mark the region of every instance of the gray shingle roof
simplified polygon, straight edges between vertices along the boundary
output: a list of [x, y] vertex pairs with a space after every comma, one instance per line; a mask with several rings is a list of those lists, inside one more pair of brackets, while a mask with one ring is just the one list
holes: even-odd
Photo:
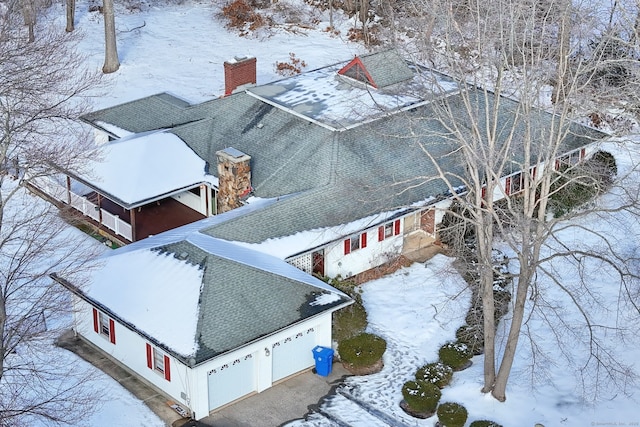
[[384, 51], [360, 56], [361, 61], [373, 79], [374, 84], [379, 88], [384, 88], [391, 85], [412, 79], [414, 76], [412, 71], [398, 51], [394, 49]]
[[198, 324], [196, 329], [198, 348], [194, 358], [196, 364], [278, 331], [286, 327], [350, 301], [346, 296], [337, 293], [334, 301], [328, 304], [316, 305], [309, 304], [318, 296], [328, 291], [273, 272], [264, 270], [210, 253], [185, 240], [165, 245], [156, 249], [161, 252], [173, 253], [176, 257], [188, 253], [188, 261], [204, 269], [203, 282], [200, 296]]
[[[437, 177], [436, 168], [424, 150], [428, 151], [449, 176], [454, 186], [463, 184], [456, 176], [464, 172], [455, 152], [460, 137], [474, 138], [474, 132], [464, 119], [469, 114], [463, 98], [451, 80], [436, 73], [428, 79], [429, 70], [421, 69], [421, 82], [428, 82], [421, 98], [432, 101], [424, 105], [417, 104], [405, 111], [397, 111], [353, 127], [332, 130], [319, 125], [306, 116], [292, 113], [289, 104], [275, 102], [260, 91], [260, 87], [251, 90], [261, 96], [241, 93], [192, 106], [170, 101], [165, 94], [95, 113], [92, 117], [113, 118], [115, 124], [126, 129], [148, 130], [151, 126], [173, 126], [172, 130], [209, 164], [209, 172], [215, 174], [216, 152], [231, 146], [251, 156], [252, 184], [256, 196], [266, 198], [297, 194], [260, 211], [208, 228], [206, 234], [225, 239], [254, 243], [307, 230], [344, 224], [375, 213], [391, 210], [444, 194], [450, 189]], [[379, 85], [392, 85], [415, 75], [396, 51], [391, 50], [360, 57], [370, 73], [375, 73]], [[288, 101], [295, 100], [296, 92], [306, 103], [311, 94], [329, 99], [329, 95], [312, 91], [318, 79], [334, 79], [333, 73], [310, 72], [312, 80], [309, 86], [302, 85], [298, 77], [265, 85], [264, 90], [286, 93]], [[572, 123], [564, 143], [567, 151], [603, 137], [600, 132]], [[517, 102], [503, 98], [499, 104], [501, 109], [498, 138], [506, 138], [516, 119]], [[469, 89], [467, 101], [477, 117], [483, 117], [486, 106], [493, 106], [494, 94], [478, 89]], [[532, 127], [541, 139], [546, 137], [553, 116], [541, 111], [533, 118]], [[452, 128], [438, 120], [446, 109], [455, 118], [458, 136], [451, 136]], [[519, 156], [514, 145], [512, 168], [516, 170]], [[136, 112], [143, 112], [143, 118], [122, 117]], [[487, 134], [480, 122], [476, 135]], [[527, 124], [522, 120], [519, 131], [524, 132]], [[429, 85], [442, 85], [441, 91]], [[353, 105], [350, 110], [357, 110], [359, 105]]]

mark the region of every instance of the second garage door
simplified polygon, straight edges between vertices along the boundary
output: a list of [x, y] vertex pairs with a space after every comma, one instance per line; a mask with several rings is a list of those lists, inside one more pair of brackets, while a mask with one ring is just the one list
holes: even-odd
[[273, 344], [273, 356], [272, 381], [275, 382], [281, 379], [313, 366], [314, 362], [312, 351], [315, 346], [315, 330], [311, 328], [306, 331], [302, 332]]

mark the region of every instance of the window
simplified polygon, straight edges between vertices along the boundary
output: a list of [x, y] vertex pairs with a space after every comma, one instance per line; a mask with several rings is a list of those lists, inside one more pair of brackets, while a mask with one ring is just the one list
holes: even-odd
[[367, 247], [367, 234], [366, 232], [357, 236], [353, 236], [349, 238], [344, 241], [344, 254], [346, 255], [356, 250]]
[[507, 195], [514, 194], [518, 193], [523, 190], [524, 184], [524, 177], [522, 173], [519, 173], [506, 178], [506, 191]]
[[382, 241], [393, 236], [400, 234], [400, 221], [398, 218], [396, 221], [390, 222], [378, 227], [378, 241]]
[[555, 167], [556, 170], [562, 169], [573, 166], [580, 162], [584, 158], [585, 154], [585, 148], [577, 150], [567, 154], [557, 159]]
[[116, 344], [115, 328], [115, 324], [114, 320], [109, 317], [104, 313], [97, 310], [98, 309], [93, 308], [93, 317], [94, 331], [109, 340], [112, 344]]
[[165, 378], [169, 382], [171, 378], [170, 369], [170, 360], [168, 355], [167, 355], [159, 349], [147, 343], [146, 348], [147, 364], [148, 368], [154, 371]]

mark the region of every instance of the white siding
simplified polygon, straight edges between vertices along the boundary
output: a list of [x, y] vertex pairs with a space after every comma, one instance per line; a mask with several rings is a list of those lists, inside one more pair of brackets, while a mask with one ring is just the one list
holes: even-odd
[[205, 192], [208, 191], [208, 188], [200, 188], [200, 197], [189, 191], [185, 191], [171, 197], [176, 200], [194, 210], [206, 216], [207, 214], [206, 197]]
[[231, 364], [237, 359], [246, 357], [250, 353], [255, 365], [255, 383], [257, 392], [261, 392], [271, 387], [273, 383], [273, 345], [299, 333], [306, 333], [310, 328], [314, 328], [315, 338], [315, 343], [322, 346], [331, 347], [331, 313], [327, 312], [317, 317], [312, 318], [251, 344], [247, 345], [236, 350], [213, 359], [194, 368], [194, 377], [200, 384], [197, 388], [203, 392], [192, 399], [192, 408], [196, 413], [196, 418], [202, 418], [207, 415], [209, 411], [217, 408], [209, 408], [209, 397], [207, 392], [209, 371], [220, 367], [226, 364]]
[[74, 296], [74, 311], [76, 331], [103, 351], [136, 373], [145, 380], [159, 389], [170, 398], [187, 408], [199, 419], [208, 415], [210, 411], [209, 402], [209, 372], [226, 364], [233, 366], [233, 362], [240, 358], [244, 358], [251, 353], [253, 364], [253, 384], [258, 392], [271, 388], [273, 381], [272, 376], [273, 366], [272, 349], [275, 344], [299, 333], [305, 334], [310, 328], [314, 330], [316, 344], [331, 347], [331, 312], [325, 313], [283, 330], [261, 340], [220, 356], [193, 368], [189, 368], [172, 357], [170, 359], [171, 381], [167, 381], [161, 374], [147, 367], [146, 348], [147, 340], [115, 321], [116, 344], [112, 344], [103, 336], [94, 331], [93, 322], [93, 307], [85, 301]]
[[[403, 245], [403, 231], [404, 227], [403, 220], [400, 218], [400, 234], [391, 236], [382, 241], [378, 241], [378, 227], [365, 231], [367, 234], [367, 246], [356, 250], [346, 255], [344, 253], [344, 239], [329, 246], [325, 250], [325, 275], [331, 277], [335, 277], [339, 275], [343, 277], [349, 277], [370, 269], [379, 266], [401, 254]], [[359, 236], [359, 234], [354, 234], [353, 237]]]
[[[86, 339], [98, 347], [106, 353], [133, 371], [177, 402], [184, 406], [189, 408], [189, 399], [196, 391], [188, 386], [193, 383], [189, 377], [189, 370], [186, 366], [170, 356], [170, 365], [171, 381], [167, 381], [159, 372], [148, 368], [147, 363], [146, 348], [147, 340], [115, 321], [115, 344], [110, 343], [108, 339], [94, 331], [93, 320], [93, 306], [74, 296], [74, 307], [76, 331]], [[187, 399], [180, 398], [183, 392]]]

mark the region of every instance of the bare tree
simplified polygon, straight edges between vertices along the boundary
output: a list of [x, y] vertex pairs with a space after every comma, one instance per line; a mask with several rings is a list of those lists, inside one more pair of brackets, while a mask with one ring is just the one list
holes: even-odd
[[75, 27], [75, 10], [76, 4], [75, 0], [66, 0], [65, 5], [66, 3], [66, 27], [65, 31], [70, 32], [74, 31]]
[[24, 22], [28, 29], [28, 40], [32, 43], [35, 39], [36, 12], [35, 4], [33, 0], [22, 0], [22, 10]]
[[118, 70], [120, 65], [117, 50], [115, 27], [114, 7], [113, 0], [103, 0], [103, 11], [105, 30], [105, 61], [102, 69], [103, 73], [112, 73]]
[[70, 167], [83, 164], [82, 153], [89, 138], [79, 132], [74, 120], [86, 109], [80, 98], [97, 85], [97, 74], [82, 73], [82, 61], [74, 52], [75, 37], [69, 34], [43, 29], [36, 40], [29, 42], [24, 36], [20, 6], [14, 3], [0, 13], [0, 425], [55, 425], [75, 421], [84, 416], [94, 398], [88, 372], [76, 363], [69, 364], [69, 358], [58, 357], [61, 350], [52, 346], [54, 340], [70, 321], [70, 303], [64, 292], [48, 277], [51, 272], [63, 271], [73, 275], [80, 275], [91, 252], [77, 240], [78, 236], [70, 231], [55, 213], [55, 208], [24, 191], [31, 180], [53, 175], [52, 162]]
[[[633, 55], [610, 57], [581, 51], [584, 42], [572, 43], [570, 19], [577, 12], [565, 2], [526, 0], [499, 0], [494, 2], [451, 2], [441, 7], [441, 2], [427, 2], [414, 10], [426, 10], [438, 20], [430, 37], [435, 38], [438, 51], [428, 51], [430, 61], [445, 69], [458, 86], [458, 92], [445, 94], [431, 104], [429, 114], [440, 123], [439, 138], [447, 138], [454, 149], [448, 154], [464, 166], [464, 172], [456, 175], [446, 168], [441, 158], [434, 158], [427, 143], [422, 152], [431, 158], [439, 173], [431, 178], [446, 182], [456, 204], [462, 207], [458, 218], [475, 232], [474, 262], [472, 267], [478, 275], [484, 325], [484, 391], [501, 401], [505, 400], [507, 384], [528, 312], [540, 300], [536, 290], [536, 275], [543, 272], [552, 258], [581, 256], [597, 258], [615, 270], [623, 283], [639, 273], [625, 266], [638, 265], [634, 254], [616, 254], [609, 250], [579, 250], [567, 247], [548, 256], [546, 250], [560, 229], [572, 226], [566, 217], [554, 217], [560, 199], [573, 192], [589, 191], [593, 195], [600, 194], [610, 182], [602, 177], [607, 175], [584, 166], [581, 149], [565, 157], [579, 137], [587, 141], [598, 136], [572, 123], [576, 113], [586, 114], [583, 100], [594, 95], [594, 87], [614, 80], [597, 83], [599, 70], [624, 65], [625, 79], [617, 89], [631, 93], [638, 81], [637, 63]], [[513, 274], [512, 300], [510, 318], [505, 320], [506, 335], [499, 352], [496, 348], [495, 302], [493, 285], [496, 272], [492, 257], [498, 237], [508, 246], [517, 267]], [[604, 348], [601, 338], [594, 334], [590, 338], [596, 367], [592, 374], [619, 378], [632, 372], [622, 363], [595, 350]], [[634, 215], [639, 214], [636, 195], [628, 195], [623, 204], [614, 208], [627, 210]], [[585, 324], [592, 328], [589, 315], [569, 288], [564, 288], [584, 315]], [[570, 213], [572, 218], [592, 212], [593, 208]], [[640, 315], [628, 292], [624, 300]], [[553, 80], [556, 84], [555, 104], [550, 104]], [[598, 234], [606, 248], [606, 235]], [[602, 213], [608, 207], [597, 207]]]

